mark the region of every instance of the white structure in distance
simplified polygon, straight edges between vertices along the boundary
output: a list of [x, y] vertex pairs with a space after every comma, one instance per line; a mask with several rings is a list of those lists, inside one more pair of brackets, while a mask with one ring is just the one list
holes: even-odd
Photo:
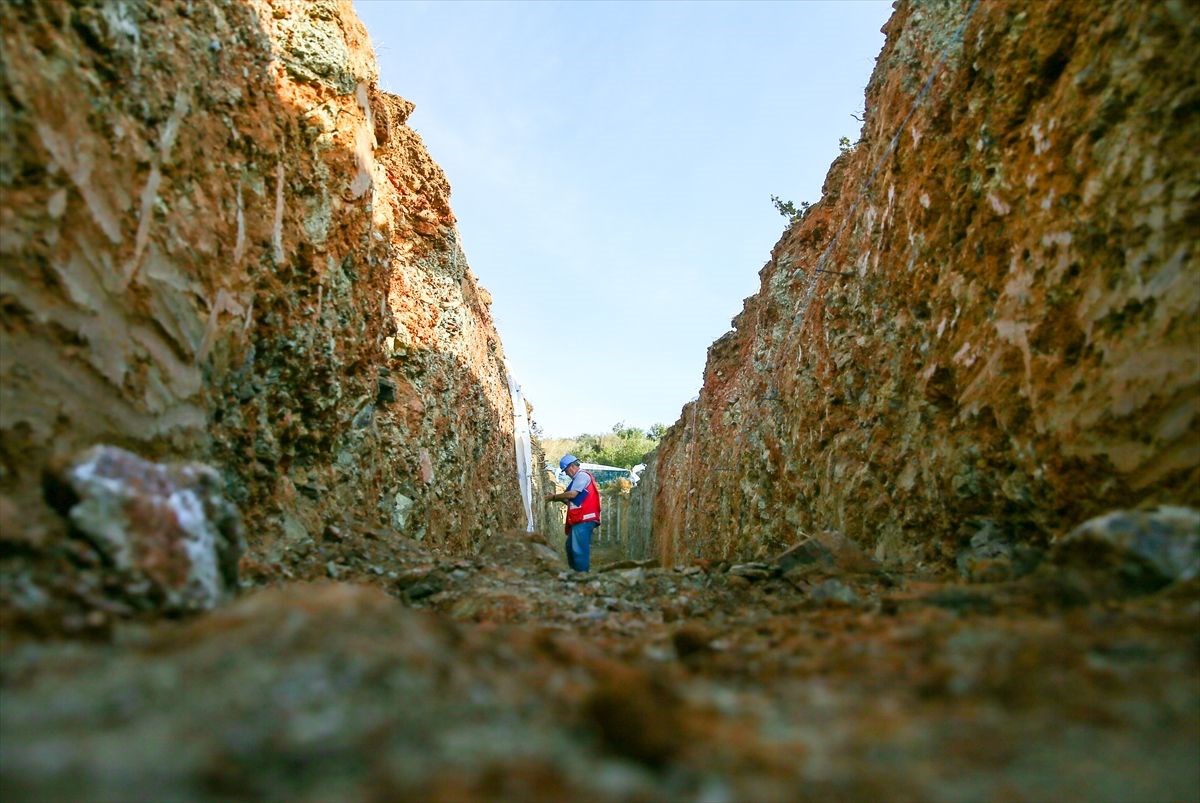
[[[630, 469], [586, 462], [580, 462], [581, 468], [591, 473], [597, 483], [609, 482], [621, 478], [627, 478], [635, 487], [639, 481], [641, 472], [645, 470], [645, 464], [639, 464]], [[568, 483], [570, 478], [561, 470], [557, 471], [554, 465], [547, 461], [546, 467], [548, 471], [556, 472], [556, 481], [564, 486]]]

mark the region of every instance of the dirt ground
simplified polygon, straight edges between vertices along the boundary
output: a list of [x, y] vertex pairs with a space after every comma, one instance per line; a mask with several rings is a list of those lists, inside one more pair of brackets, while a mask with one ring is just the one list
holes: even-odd
[[512, 533], [470, 559], [444, 557], [410, 546], [383, 572], [350, 572], [345, 581], [296, 582], [251, 590], [232, 605], [177, 623], [117, 625], [95, 641], [40, 642], [6, 639], [3, 650], [0, 787], [4, 800], [660, 800], [1129, 801], [1196, 800], [1200, 795], [1200, 591], [1194, 579], [1144, 596], [1116, 595], [1060, 572], [992, 583], [891, 574], [859, 556], [810, 546], [763, 564], [671, 566], [627, 561], [601, 566], [618, 551], [602, 545], [592, 574], [568, 573], [557, 551], [539, 536]]

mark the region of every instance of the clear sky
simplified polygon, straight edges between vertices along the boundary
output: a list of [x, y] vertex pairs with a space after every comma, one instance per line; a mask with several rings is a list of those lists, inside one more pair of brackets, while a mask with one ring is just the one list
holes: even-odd
[[698, 393], [708, 346], [729, 329], [785, 225], [769, 198], [815, 202], [841, 136], [858, 139], [865, 86], [884, 39], [879, 30], [890, 14], [891, 2], [852, 0], [792, 2], [417, 2], [354, 0], [378, 53], [381, 86], [416, 103], [410, 123], [449, 178], [461, 238], [471, 266], [495, 300], [492, 309], [514, 374], [534, 408], [534, 419], [550, 437], [608, 431], [616, 421], [643, 427], [677, 420], [681, 406]]

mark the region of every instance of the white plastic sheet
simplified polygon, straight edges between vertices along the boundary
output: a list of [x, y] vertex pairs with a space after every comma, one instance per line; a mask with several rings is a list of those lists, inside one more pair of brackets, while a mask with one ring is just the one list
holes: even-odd
[[506, 371], [513, 408], [514, 424], [514, 436], [518, 482], [527, 518], [527, 532], [533, 532], [535, 528], [535, 521], [532, 508], [533, 490], [531, 433], [524, 399], [520, 386], [516, 382], [506, 362]]

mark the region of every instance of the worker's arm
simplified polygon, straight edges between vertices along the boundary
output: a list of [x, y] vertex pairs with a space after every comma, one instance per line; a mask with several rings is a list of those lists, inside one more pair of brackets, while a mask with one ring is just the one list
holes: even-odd
[[564, 492], [545, 496], [545, 502], [557, 501], [568, 502], [574, 500], [579, 495], [579, 491], [568, 490]]

